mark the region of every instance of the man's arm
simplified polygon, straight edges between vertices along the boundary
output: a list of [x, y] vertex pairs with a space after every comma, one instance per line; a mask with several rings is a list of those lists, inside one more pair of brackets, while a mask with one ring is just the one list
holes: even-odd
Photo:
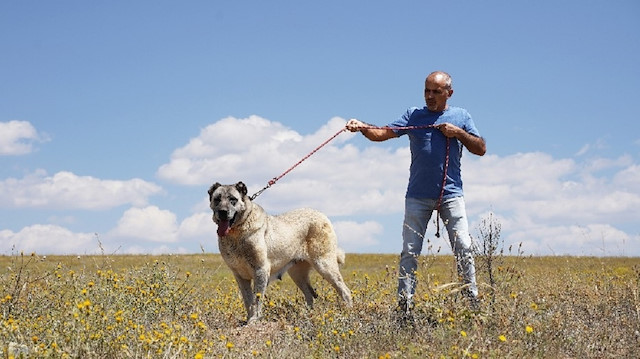
[[395, 138], [399, 136], [392, 130], [388, 128], [378, 128], [355, 119], [350, 119], [346, 125], [346, 127], [349, 131], [354, 132], [358, 131], [362, 132], [365, 137], [372, 141], [378, 142], [387, 140], [391, 138]]
[[467, 132], [461, 128], [449, 123], [444, 123], [436, 126], [446, 137], [458, 139], [470, 152], [479, 156], [483, 156], [486, 152], [486, 144], [485, 140], [481, 137], [476, 136]]

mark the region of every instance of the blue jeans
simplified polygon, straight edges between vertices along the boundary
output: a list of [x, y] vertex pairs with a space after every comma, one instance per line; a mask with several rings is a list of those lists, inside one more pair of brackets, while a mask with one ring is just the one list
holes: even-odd
[[[405, 198], [405, 215], [403, 229], [403, 248], [400, 259], [398, 293], [399, 298], [410, 303], [415, 292], [416, 280], [416, 272], [418, 265], [418, 257], [421, 252], [428, 223], [437, 205], [438, 199], [427, 199]], [[475, 298], [478, 293], [475, 272], [475, 265], [472, 250], [472, 244], [467, 221], [464, 198], [460, 196], [443, 200], [440, 208], [440, 215], [446, 227], [450, 243], [456, 259], [458, 273], [462, 278], [463, 282], [468, 285], [466, 293]]]

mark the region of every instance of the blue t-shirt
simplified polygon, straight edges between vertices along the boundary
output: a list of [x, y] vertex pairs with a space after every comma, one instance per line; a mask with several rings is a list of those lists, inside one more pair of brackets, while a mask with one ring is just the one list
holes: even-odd
[[[399, 135], [408, 135], [410, 141], [411, 161], [409, 181], [406, 194], [406, 198], [436, 199], [440, 198], [447, 147], [447, 139], [438, 128], [428, 127], [430, 128], [393, 130]], [[448, 123], [455, 125], [476, 136], [481, 137], [470, 115], [465, 109], [449, 106], [444, 112], [432, 112], [425, 107], [421, 108], [414, 107], [409, 109], [397, 120], [389, 124], [390, 127], [420, 126]], [[461, 175], [461, 159], [463, 147], [462, 143], [454, 138], [450, 138], [448, 170], [443, 199], [463, 196], [463, 185]]]

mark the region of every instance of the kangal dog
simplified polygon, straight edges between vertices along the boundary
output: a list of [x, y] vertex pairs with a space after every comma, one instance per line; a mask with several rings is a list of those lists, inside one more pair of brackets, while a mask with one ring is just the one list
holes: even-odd
[[217, 182], [208, 189], [214, 222], [218, 225], [218, 242], [221, 256], [232, 271], [239, 287], [247, 313], [247, 324], [261, 317], [262, 300], [268, 283], [287, 272], [304, 295], [307, 304], [311, 307], [317, 295], [309, 280], [309, 273], [312, 267], [335, 288], [348, 307], [352, 305], [351, 293], [344, 281], [339, 270], [339, 265], [344, 263], [345, 254], [337, 245], [337, 237], [327, 216], [315, 210], [309, 209], [299, 209], [275, 216], [268, 215], [264, 210], [247, 196], [247, 187], [243, 182], [239, 182], [233, 185], [223, 185]]

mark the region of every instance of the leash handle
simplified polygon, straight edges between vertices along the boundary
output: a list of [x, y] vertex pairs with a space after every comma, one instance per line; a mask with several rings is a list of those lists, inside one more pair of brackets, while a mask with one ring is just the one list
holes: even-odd
[[441, 206], [444, 194], [447, 177], [450, 149], [450, 139], [451, 138], [447, 137], [446, 146], [446, 150], [445, 161], [443, 171], [443, 178], [440, 195], [438, 201], [436, 208], [438, 212], [436, 219], [437, 230], [435, 235], [438, 239], [440, 236], [440, 224], [439, 226], [440, 218], [440, 212], [441, 214], [440, 206]]

